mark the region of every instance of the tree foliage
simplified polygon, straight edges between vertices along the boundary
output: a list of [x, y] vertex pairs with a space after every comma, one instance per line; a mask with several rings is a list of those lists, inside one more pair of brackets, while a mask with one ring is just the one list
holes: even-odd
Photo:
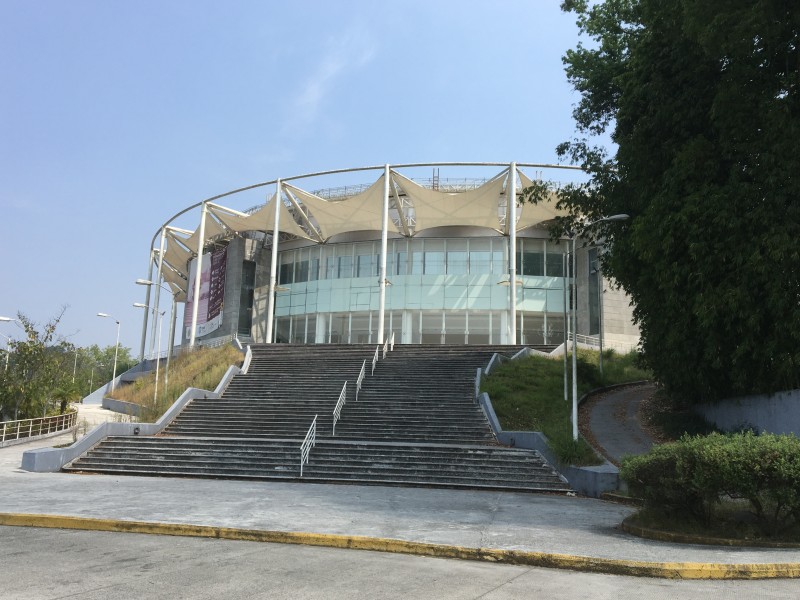
[[[85, 348], [78, 348], [58, 334], [58, 327], [66, 308], [62, 308], [58, 314], [42, 325], [36, 323], [22, 313], [18, 313], [16, 320], [24, 333], [18, 338], [11, 336], [7, 349], [2, 352], [0, 366], [0, 420], [11, 420], [42, 417], [55, 412], [64, 413], [70, 402], [78, 401], [91, 391], [112, 378], [115, 346], [110, 346], [102, 349], [95, 345]], [[117, 359], [117, 373], [120, 374], [135, 364], [128, 348], [120, 347]]]
[[69, 360], [70, 344], [57, 336], [57, 327], [65, 311], [64, 307], [58, 314], [41, 327], [19, 312], [17, 316], [17, 321], [24, 331], [23, 339], [11, 339], [9, 343], [9, 357], [8, 368], [3, 370], [2, 385], [0, 389], [0, 413], [11, 415], [13, 419], [40, 417], [46, 416], [53, 393], [64, 381], [64, 375], [67, 371], [71, 374]]
[[[566, 75], [581, 97], [573, 113], [579, 136], [557, 147], [558, 155], [584, 167], [591, 181], [558, 189], [560, 203], [574, 218], [595, 219], [620, 212], [632, 215], [629, 223], [601, 225], [594, 233], [609, 240], [603, 269], [631, 295], [647, 364], [670, 391], [687, 400], [696, 401], [800, 387], [800, 162], [796, 157], [800, 134], [800, 4], [783, 0], [672, 0], [611, 0], [591, 4], [586, 0], [570, 0], [561, 8], [575, 13], [580, 32], [592, 40], [565, 53]], [[606, 149], [598, 140], [609, 135], [616, 150]], [[530, 190], [534, 202], [543, 190]]]

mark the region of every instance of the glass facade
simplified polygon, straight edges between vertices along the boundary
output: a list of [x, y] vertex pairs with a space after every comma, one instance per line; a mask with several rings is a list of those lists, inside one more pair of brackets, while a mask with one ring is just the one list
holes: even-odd
[[[417, 238], [388, 240], [387, 279], [384, 331], [394, 332], [396, 343], [449, 344], [508, 344], [510, 286], [501, 284], [508, 281], [508, 239], [502, 237], [484, 238]], [[379, 311], [380, 241], [318, 245], [279, 252], [279, 282], [284, 291], [276, 292], [274, 341], [301, 343], [377, 343]], [[564, 302], [563, 255], [566, 245], [538, 239], [518, 238], [517, 343], [561, 343], [564, 331]]]

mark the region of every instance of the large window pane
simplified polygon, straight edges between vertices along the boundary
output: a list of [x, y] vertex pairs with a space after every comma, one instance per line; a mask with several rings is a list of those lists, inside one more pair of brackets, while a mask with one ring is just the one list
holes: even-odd
[[564, 277], [564, 254], [558, 253], [548, 252], [546, 264], [546, 275], [552, 277]]
[[542, 276], [545, 274], [544, 269], [544, 253], [540, 252], [526, 252], [523, 255], [523, 263], [522, 274], [526, 276]]
[[424, 258], [422, 248], [422, 240], [416, 241], [416, 240], [412, 243], [411, 268], [410, 274], [415, 275], [422, 275], [424, 272]]
[[446, 244], [447, 256], [447, 273], [459, 275], [468, 273], [468, 263], [467, 240], [448, 240]]
[[506, 257], [507, 248], [505, 240], [492, 240], [492, 272], [496, 274], [506, 274], [509, 272]]
[[434, 275], [445, 274], [446, 270], [444, 247], [444, 242], [441, 240], [425, 240], [424, 245], [424, 273], [427, 275]]
[[337, 257], [337, 277], [341, 279], [344, 278], [353, 278], [353, 260], [352, 256], [341, 256]]
[[356, 267], [357, 271], [357, 277], [371, 277], [377, 274], [378, 257], [370, 254], [371, 255], [358, 255]]
[[403, 251], [404, 252], [398, 252], [392, 255], [393, 263], [392, 267], [388, 269], [388, 272], [397, 275], [407, 275], [407, 253]]

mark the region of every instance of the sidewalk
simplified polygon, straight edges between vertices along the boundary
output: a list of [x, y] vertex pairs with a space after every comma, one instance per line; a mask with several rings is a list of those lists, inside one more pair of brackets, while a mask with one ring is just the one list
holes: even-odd
[[[59, 527], [143, 531], [181, 535], [201, 535], [372, 549], [574, 568], [585, 570], [671, 577], [800, 576], [800, 551], [793, 549], [732, 548], [676, 544], [641, 539], [622, 532], [617, 526], [634, 509], [600, 500], [552, 495], [396, 487], [332, 485], [246, 481], [29, 473], [19, 469], [22, 450], [59, 444], [59, 438], [0, 449], [0, 524], [22, 524]], [[41, 515], [61, 515], [67, 519], [48, 520]], [[148, 523], [147, 527], [132, 527], [132, 522]], [[743, 569], [732, 565], [760, 565]]]

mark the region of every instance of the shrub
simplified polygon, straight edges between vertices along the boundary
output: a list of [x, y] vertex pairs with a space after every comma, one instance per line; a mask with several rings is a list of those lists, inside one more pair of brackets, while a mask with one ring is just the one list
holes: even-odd
[[751, 432], [724, 435], [716, 433], [706, 436], [685, 436], [677, 442], [657, 446], [647, 454], [624, 459], [620, 474], [633, 493], [644, 500], [645, 508], [667, 516], [687, 516], [708, 526], [720, 516], [719, 506], [721, 502], [731, 500], [746, 500], [753, 520], [765, 536], [772, 536], [784, 529], [800, 526], [800, 439], [794, 436], [768, 434], [756, 435]]

